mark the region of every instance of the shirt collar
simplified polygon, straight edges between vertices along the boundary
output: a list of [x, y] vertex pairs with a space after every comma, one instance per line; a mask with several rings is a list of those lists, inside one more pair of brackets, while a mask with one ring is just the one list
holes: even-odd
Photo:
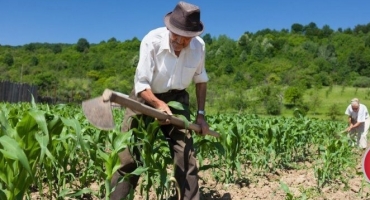
[[161, 42], [160, 49], [158, 53], [159, 53], [164, 50], [170, 50], [169, 37], [169, 32], [168, 30], [166, 31], [161, 34], [162, 35], [161, 39], [162, 37]]
[[[166, 31], [161, 34], [162, 38], [160, 44], [161, 42], [160, 48], [157, 54], [159, 54], [163, 51], [166, 50], [171, 51], [169, 39], [169, 35], [170, 33], [168, 30]], [[193, 49], [195, 49], [195, 45], [193, 44], [194, 38], [193, 38], [188, 46], [188, 48]]]

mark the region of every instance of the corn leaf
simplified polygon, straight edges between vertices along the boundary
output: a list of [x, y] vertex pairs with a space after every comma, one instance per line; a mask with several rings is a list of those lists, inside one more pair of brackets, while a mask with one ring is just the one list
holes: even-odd
[[[22, 149], [20, 148], [18, 143], [13, 139], [6, 135], [0, 137], [0, 142], [4, 148], [4, 149], [8, 154], [12, 154], [16, 161], [17, 159], [27, 171], [32, 178], [33, 180], [33, 175], [29, 164], [28, 159], [26, 155]], [[3, 150], [2, 152], [4, 152]]]
[[188, 109], [187, 106], [184, 105], [179, 102], [175, 101], [171, 101], [167, 103], [168, 106], [178, 110], [186, 110]]
[[0, 109], [0, 127], [2, 131], [3, 132], [11, 137], [17, 137], [16, 131], [10, 126], [9, 121], [8, 121], [6, 116], [5, 115], [5, 110], [4, 110], [5, 108], [4, 107], [1, 111]]
[[114, 139], [113, 144], [114, 150], [117, 152], [119, 152], [124, 149], [127, 148], [127, 144], [128, 144], [132, 135], [132, 131], [127, 131], [129, 132], [122, 133], [118, 133], [117, 137]]

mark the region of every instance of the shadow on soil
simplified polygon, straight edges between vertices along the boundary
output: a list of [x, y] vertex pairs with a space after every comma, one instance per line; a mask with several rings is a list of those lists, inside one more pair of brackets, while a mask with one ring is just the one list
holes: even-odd
[[[220, 192], [216, 189], [212, 189], [206, 186], [200, 188], [201, 196], [201, 200], [232, 200], [232, 197], [230, 193], [226, 192], [227, 193], [220, 194]], [[245, 187], [249, 187], [250, 183], [250, 180], [246, 178], [236, 180], [233, 184], [238, 185], [239, 188]], [[225, 190], [227, 191], [227, 189]]]

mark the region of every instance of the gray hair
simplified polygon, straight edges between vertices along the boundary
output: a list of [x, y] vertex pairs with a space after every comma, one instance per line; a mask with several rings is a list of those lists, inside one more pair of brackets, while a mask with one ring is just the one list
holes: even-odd
[[359, 99], [357, 98], [353, 98], [351, 101], [351, 105], [354, 106], [359, 106]]

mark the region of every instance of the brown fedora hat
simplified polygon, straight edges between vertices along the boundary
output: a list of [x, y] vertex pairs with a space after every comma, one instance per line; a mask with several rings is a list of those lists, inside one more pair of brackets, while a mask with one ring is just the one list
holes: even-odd
[[181, 36], [190, 37], [194, 37], [200, 35], [203, 31], [203, 24], [200, 20], [200, 10], [198, 6], [181, 1], [176, 5], [176, 6], [174, 10], [166, 15], [164, 19], [165, 24], [168, 29], [172, 32], [177, 34]]

